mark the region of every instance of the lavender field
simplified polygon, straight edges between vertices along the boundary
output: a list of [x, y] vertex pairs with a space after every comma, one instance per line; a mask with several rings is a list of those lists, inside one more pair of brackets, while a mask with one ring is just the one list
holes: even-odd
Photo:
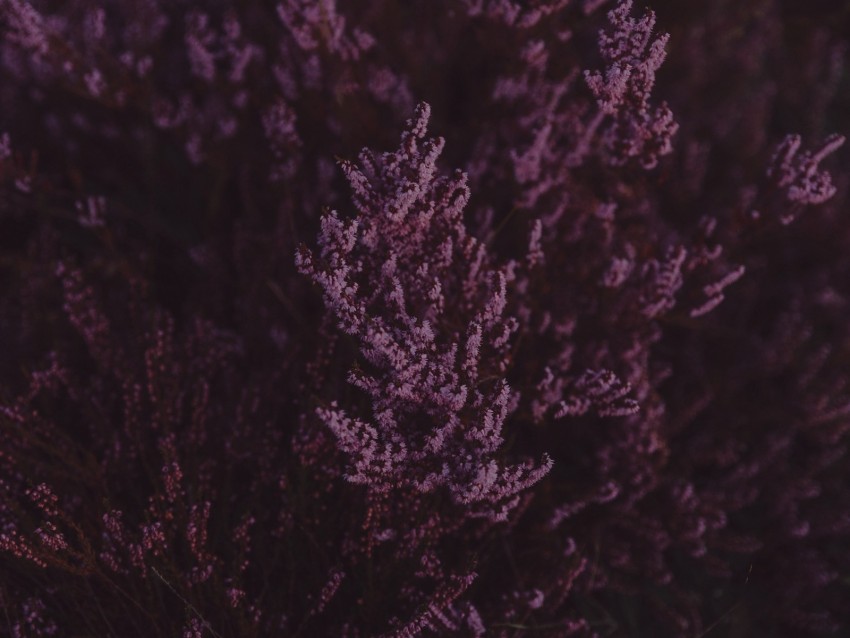
[[277, 638], [850, 637], [850, 169], [850, 3], [827, 0], [710, 0], [403, 0], [0, 0], [0, 638]]

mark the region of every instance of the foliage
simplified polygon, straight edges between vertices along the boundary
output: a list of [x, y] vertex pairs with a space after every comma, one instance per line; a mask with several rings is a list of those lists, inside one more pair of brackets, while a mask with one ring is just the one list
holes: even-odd
[[847, 125], [847, 9], [764, 0], [691, 4], [662, 0], [643, 10], [628, 0], [481, 0], [214, 2], [0, 0], [0, 636], [369, 637], [453, 636], [844, 635], [850, 626], [850, 324], [850, 226], [844, 218], [849, 177], [837, 168]]

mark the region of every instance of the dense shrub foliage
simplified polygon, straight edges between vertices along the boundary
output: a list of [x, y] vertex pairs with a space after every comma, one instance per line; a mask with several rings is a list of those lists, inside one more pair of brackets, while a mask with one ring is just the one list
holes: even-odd
[[627, 0], [283, 0], [279, 3], [176, 0], [0, 0], [0, 637], [237, 637], [836, 636], [850, 633], [850, 225], [843, 131], [848, 129], [850, 8], [831, 2], [650, 0], [651, 9]]

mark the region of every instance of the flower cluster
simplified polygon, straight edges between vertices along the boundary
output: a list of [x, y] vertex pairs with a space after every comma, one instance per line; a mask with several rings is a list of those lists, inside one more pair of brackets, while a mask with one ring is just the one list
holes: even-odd
[[665, 48], [669, 39], [668, 34], [652, 40], [652, 31], [657, 21], [652, 11], [638, 19], [631, 18], [632, 1], [622, 2], [609, 13], [611, 32], [602, 31], [599, 36], [600, 52], [606, 64], [605, 73], [585, 71], [585, 78], [598, 103], [601, 113], [612, 117], [613, 122], [603, 136], [613, 163], [622, 164], [632, 158], [639, 158], [642, 165], [648, 169], [656, 167], [659, 157], [672, 152], [671, 140], [678, 127], [668, 106], [664, 104], [654, 109], [649, 107], [649, 96], [655, 83], [655, 76], [666, 56]]
[[337, 438], [339, 447], [355, 459], [348, 479], [382, 492], [409, 483], [423, 493], [447, 486], [453, 501], [479, 509], [485, 503], [497, 520], [504, 519], [521, 492], [540, 480], [552, 465], [545, 457], [542, 464], [502, 465], [493, 456], [503, 444], [502, 429], [516, 399], [503, 377], [510, 355], [510, 341], [518, 322], [505, 316], [508, 270], [493, 267], [485, 246], [466, 232], [462, 215], [470, 194], [461, 171], [449, 177], [436, 177], [436, 162], [445, 142], [424, 137], [431, 107], [423, 103], [408, 124], [398, 151], [377, 155], [365, 150], [360, 156], [360, 168], [345, 162], [342, 167], [352, 189], [358, 216], [345, 222], [333, 211], [321, 218], [320, 257], [302, 248], [297, 258], [299, 269], [322, 287], [326, 305], [334, 313], [342, 330], [357, 337], [366, 368], [352, 369], [348, 380], [370, 396], [374, 420], [370, 423], [351, 417], [334, 403], [316, 412]]

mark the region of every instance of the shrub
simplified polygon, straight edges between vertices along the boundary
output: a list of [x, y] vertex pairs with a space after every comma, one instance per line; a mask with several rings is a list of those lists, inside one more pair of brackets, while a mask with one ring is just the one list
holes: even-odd
[[849, 179], [836, 168], [847, 123], [846, 10], [817, 2], [803, 9], [775, 0], [690, 4], [661, 0], [644, 10], [627, 0], [483, 0], [212, 2], [0, 0], [0, 636], [346, 636], [434, 636], [843, 635], [850, 626], [850, 408], [848, 302], [850, 226], [842, 219]]

